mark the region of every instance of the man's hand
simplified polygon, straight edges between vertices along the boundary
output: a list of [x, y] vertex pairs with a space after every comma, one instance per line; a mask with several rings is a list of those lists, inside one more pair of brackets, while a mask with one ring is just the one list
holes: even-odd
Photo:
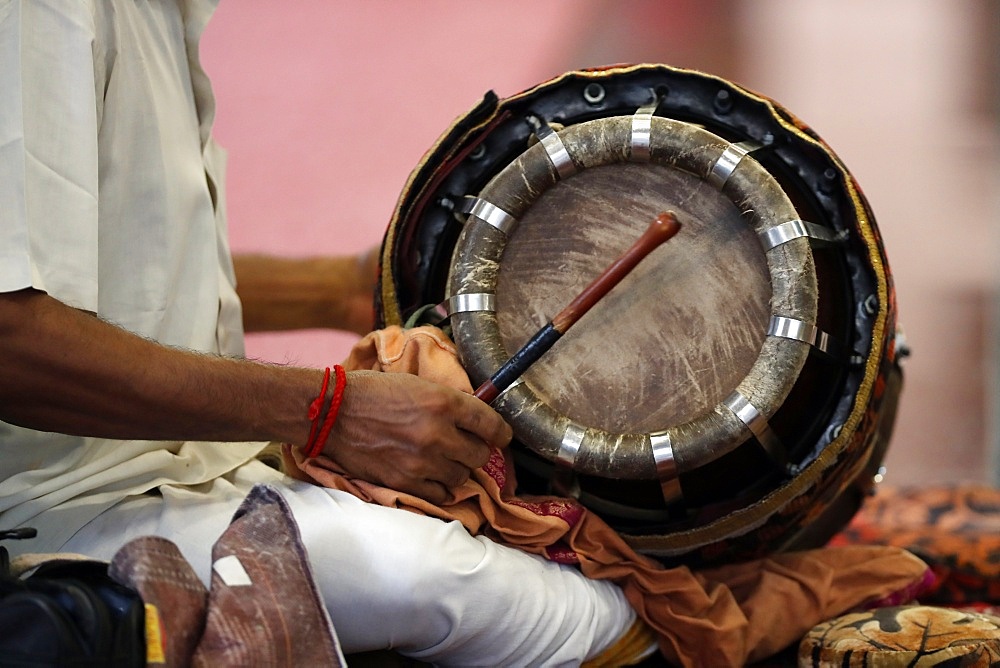
[[512, 431], [499, 415], [483, 402], [465, 393], [406, 374], [390, 374], [374, 372], [350, 372], [337, 419], [323, 452], [353, 475], [401, 491], [416, 495], [434, 503], [443, 503], [450, 498], [450, 490], [464, 483], [473, 471], [488, 462], [490, 447], [504, 447], [512, 438]]

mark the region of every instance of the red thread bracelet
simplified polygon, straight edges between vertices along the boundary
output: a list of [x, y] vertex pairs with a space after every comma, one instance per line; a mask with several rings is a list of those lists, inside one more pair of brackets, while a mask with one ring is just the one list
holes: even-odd
[[307, 450], [311, 447], [316, 436], [320, 425], [320, 417], [322, 408], [326, 395], [329, 383], [331, 369], [327, 367], [324, 374], [321, 390], [319, 394], [310, 404], [307, 416], [312, 423], [306, 445]]
[[311, 437], [304, 450], [306, 457], [316, 457], [321, 453], [338, 415], [346, 384], [346, 372], [341, 365], [334, 365], [336, 379], [333, 397], [324, 419], [322, 427], [316, 435], [314, 442]]

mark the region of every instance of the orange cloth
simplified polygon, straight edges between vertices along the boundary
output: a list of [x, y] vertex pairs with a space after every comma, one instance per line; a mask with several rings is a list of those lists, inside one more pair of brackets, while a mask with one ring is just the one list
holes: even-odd
[[[738, 666], [770, 656], [800, 639], [813, 625], [864, 604], [911, 598], [927, 581], [929, 571], [924, 563], [904, 550], [882, 547], [844, 547], [783, 554], [760, 560], [694, 572], [685, 567], [666, 568], [654, 560], [636, 553], [613, 529], [574, 500], [551, 497], [515, 497], [513, 470], [501, 451], [494, 451], [488, 464], [474, 473], [468, 482], [453, 491], [454, 501], [439, 507], [424, 500], [345, 475], [329, 457], [306, 458], [299, 449], [286, 446], [283, 451], [289, 473], [320, 485], [347, 491], [367, 501], [462, 523], [472, 535], [483, 534], [496, 541], [565, 564], [576, 564], [587, 577], [609, 580], [620, 586], [638, 615], [657, 633], [661, 651], [668, 660], [681, 665]], [[344, 364], [345, 368], [410, 373], [468, 392], [473, 391], [450, 340], [436, 328], [424, 327], [408, 330], [392, 327], [371, 333], [357, 344]]]

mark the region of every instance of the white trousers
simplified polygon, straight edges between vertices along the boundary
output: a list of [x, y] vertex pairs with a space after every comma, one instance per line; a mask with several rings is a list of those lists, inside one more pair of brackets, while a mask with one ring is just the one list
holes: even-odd
[[210, 581], [212, 546], [228, 525], [234, 512], [255, 482], [265, 482], [279, 489], [294, 513], [314, 574], [345, 653], [391, 648], [407, 656], [444, 665], [493, 666], [577, 665], [612, 644], [633, 622], [635, 614], [616, 585], [585, 578], [576, 570], [468, 534], [461, 525], [362, 502], [349, 494], [295, 481], [255, 461], [216, 481], [196, 488], [164, 486], [161, 494], [126, 499], [81, 529], [62, 549], [107, 560], [130, 538], [156, 534], [174, 542], [207, 586]]

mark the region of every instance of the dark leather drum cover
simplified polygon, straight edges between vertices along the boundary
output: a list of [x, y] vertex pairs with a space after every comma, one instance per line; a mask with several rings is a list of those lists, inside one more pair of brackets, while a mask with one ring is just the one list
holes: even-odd
[[635, 65], [569, 73], [502, 101], [492, 93], [450, 127], [411, 174], [383, 242], [376, 310], [380, 326], [445, 317], [474, 387], [482, 382], [639, 236], [660, 211], [674, 211], [683, 225], [681, 232], [644, 261], [492, 405], [512, 423], [519, 493], [570, 493], [620, 531], [635, 549], [670, 563], [706, 564], [755, 557], [784, 549], [817, 546], [846, 524], [874, 483], [890, 434], [901, 384], [894, 291], [882, 243], [867, 201], [841, 161], [814, 132], [772, 100], [711, 75], [659, 65]]

